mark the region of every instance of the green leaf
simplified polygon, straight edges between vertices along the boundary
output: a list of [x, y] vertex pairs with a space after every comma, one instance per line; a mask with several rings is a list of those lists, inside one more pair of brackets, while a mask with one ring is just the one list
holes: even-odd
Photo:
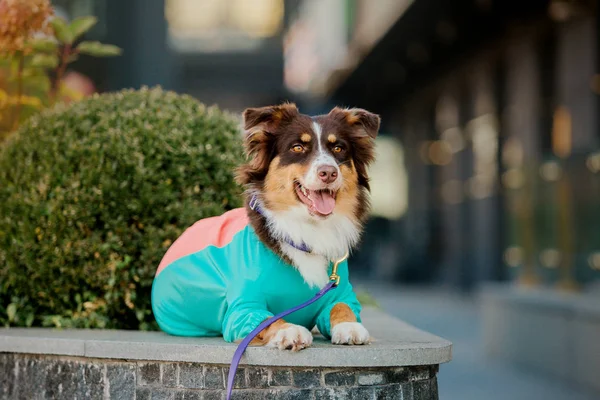
[[65, 44], [72, 44], [74, 39], [72, 34], [64, 19], [56, 17], [51, 20], [52, 26], [54, 30], [56, 36], [59, 41]]
[[93, 16], [87, 16], [83, 17], [79, 17], [75, 19], [71, 22], [69, 26], [69, 30], [73, 38], [76, 39], [91, 29], [97, 22], [97, 18]]
[[36, 39], [31, 39], [28, 43], [32, 48], [33, 50], [41, 52], [55, 52], [57, 49], [57, 44], [54, 40], [46, 38], [38, 38]]
[[13, 322], [15, 318], [17, 309], [17, 305], [14, 303], [12, 303], [8, 305], [7, 309], [6, 309], [9, 322]]
[[34, 315], [33, 313], [29, 313], [27, 316], [25, 323], [27, 327], [31, 327], [33, 323], [34, 319]]
[[139, 321], [143, 321], [145, 317], [145, 313], [144, 310], [138, 310], [140, 309], [136, 310], [136, 316], [138, 320]]
[[[26, 66], [23, 71], [21, 76], [25, 82], [31, 78], [36, 78], [40, 76], [47, 76], [47, 72], [39, 67], [35, 67], [30, 65], [31, 59], [26, 63]], [[9, 75], [6, 79], [11, 82], [15, 82], [19, 80], [19, 77], [15, 75]]]
[[50, 88], [50, 80], [48, 76], [42, 75], [38, 75], [40, 76], [31, 76], [25, 79], [24, 82], [26, 86], [35, 89], [45, 92], [49, 90]]
[[103, 44], [97, 41], [83, 41], [77, 46], [77, 50], [81, 53], [97, 57], [108, 57], [120, 55], [122, 51], [119, 47], [112, 45], [107, 44]]
[[54, 55], [42, 54], [37, 54], [32, 57], [30, 65], [34, 67], [47, 68], [56, 68], [58, 64], [59, 60], [58, 61], [58, 56]]
[[25, 80], [32, 77], [47, 76], [47, 72], [42, 70], [42, 69], [27, 66], [23, 71], [22, 76]]
[[67, 58], [67, 62], [70, 63], [78, 60], [78, 58], [79, 58], [77, 54], [72, 54]]

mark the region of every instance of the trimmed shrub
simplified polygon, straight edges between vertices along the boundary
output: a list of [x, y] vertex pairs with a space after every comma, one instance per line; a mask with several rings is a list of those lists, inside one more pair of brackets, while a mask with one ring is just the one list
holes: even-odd
[[150, 303], [151, 285], [156, 268], [169, 245], [189, 226], [199, 219], [216, 215], [241, 205], [241, 190], [234, 181], [234, 168], [243, 156], [237, 118], [212, 107], [208, 108], [189, 97], [163, 91], [157, 88], [98, 95], [74, 104], [58, 106], [30, 119], [0, 148], [0, 325], [143, 329], [156, 329]]

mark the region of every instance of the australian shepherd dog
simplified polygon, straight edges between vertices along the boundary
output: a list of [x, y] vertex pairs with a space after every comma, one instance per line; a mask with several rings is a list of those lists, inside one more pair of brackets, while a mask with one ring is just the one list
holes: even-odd
[[[300, 113], [294, 104], [247, 109], [243, 112], [247, 162], [238, 169], [237, 180], [245, 187], [245, 207], [229, 211], [219, 216], [200, 220], [190, 227], [172, 244], [158, 267], [152, 290], [153, 312], [161, 329], [170, 334], [184, 336], [222, 336], [229, 342], [240, 341], [264, 320], [311, 298], [328, 283], [333, 262], [342, 258], [358, 244], [369, 207], [367, 167], [374, 157], [374, 142], [381, 122], [378, 116], [362, 109], [333, 108], [328, 114], [311, 117]], [[251, 343], [291, 350], [301, 350], [313, 344], [311, 330], [316, 326], [321, 334], [335, 344], [360, 345], [369, 343], [369, 334], [360, 321], [361, 308], [348, 278], [348, 265], [344, 260], [337, 271], [341, 278], [338, 286], [312, 305], [289, 316], [265, 329]]]

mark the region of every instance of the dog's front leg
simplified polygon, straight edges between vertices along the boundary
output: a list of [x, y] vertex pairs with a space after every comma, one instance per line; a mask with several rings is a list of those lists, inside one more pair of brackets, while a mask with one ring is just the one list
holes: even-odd
[[288, 323], [283, 320], [279, 320], [274, 323], [262, 331], [250, 344], [254, 345], [279, 348], [281, 350], [287, 350], [298, 351], [308, 347], [312, 344], [313, 337], [309, 330], [302, 326]]
[[[239, 342], [263, 321], [274, 316], [266, 308], [264, 302], [258, 301], [244, 301], [238, 298], [232, 303], [225, 316], [223, 324], [223, 335], [226, 341], [233, 342]], [[312, 343], [313, 337], [309, 330], [302, 326], [288, 323], [283, 320], [278, 320], [262, 331], [251, 341], [250, 345], [259, 346], [275, 347], [284, 350], [289, 350], [298, 351], [310, 346]]]
[[338, 303], [332, 308], [330, 313], [331, 333], [331, 342], [334, 344], [359, 345], [368, 344], [370, 341], [370, 336], [368, 331], [361, 323], [357, 322], [356, 316], [352, 311], [349, 306], [343, 303]]

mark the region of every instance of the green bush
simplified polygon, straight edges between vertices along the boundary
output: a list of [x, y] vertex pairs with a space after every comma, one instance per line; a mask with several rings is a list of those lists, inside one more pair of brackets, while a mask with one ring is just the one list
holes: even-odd
[[143, 89], [96, 96], [71, 105], [60, 105], [28, 120], [0, 149], [0, 325], [146, 329], [157, 328], [150, 307], [150, 293], [154, 273], [167, 248], [185, 229], [198, 219], [212, 216], [241, 205], [241, 189], [234, 183], [233, 171], [242, 156], [237, 119], [212, 107], [208, 108], [191, 98], [156, 89]]

